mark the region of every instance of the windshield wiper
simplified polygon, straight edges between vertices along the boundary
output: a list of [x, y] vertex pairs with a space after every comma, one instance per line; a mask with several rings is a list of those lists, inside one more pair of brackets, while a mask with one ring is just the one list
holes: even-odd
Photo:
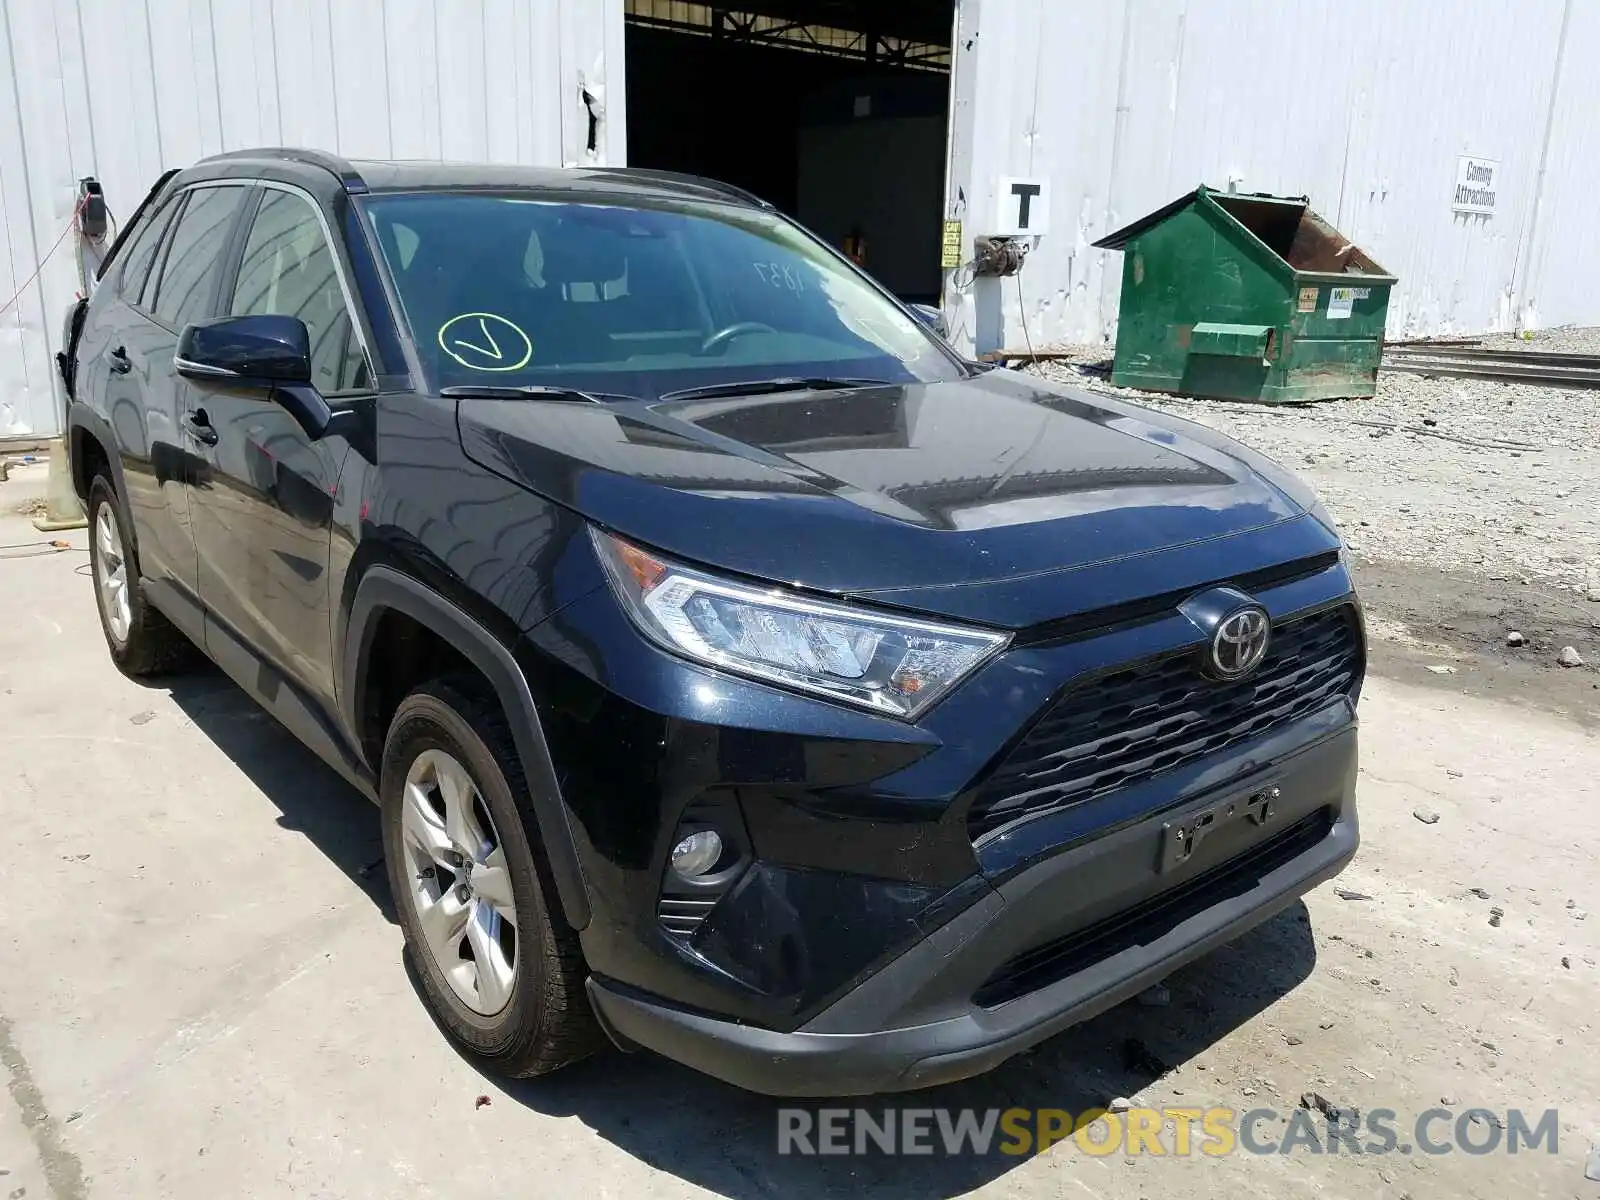
[[795, 391], [821, 391], [893, 386], [889, 381], [878, 379], [835, 377], [787, 377], [710, 385], [669, 392], [660, 397], [660, 402], [747, 396]]
[[475, 399], [548, 399], [602, 404], [607, 399], [632, 401], [638, 398], [630, 396], [587, 392], [579, 389], [556, 386], [532, 385], [474, 385], [447, 386], [441, 389], [439, 395], [444, 398]]

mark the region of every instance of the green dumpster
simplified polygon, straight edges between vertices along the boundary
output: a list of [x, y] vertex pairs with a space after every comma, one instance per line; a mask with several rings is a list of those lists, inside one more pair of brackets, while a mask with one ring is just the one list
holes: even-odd
[[1095, 243], [1100, 248], [1122, 250], [1125, 255], [1113, 383], [1122, 386], [1205, 397], [1271, 402], [1301, 401], [1374, 395], [1393, 277], [1308, 208], [1308, 199], [1218, 192], [1204, 186]]

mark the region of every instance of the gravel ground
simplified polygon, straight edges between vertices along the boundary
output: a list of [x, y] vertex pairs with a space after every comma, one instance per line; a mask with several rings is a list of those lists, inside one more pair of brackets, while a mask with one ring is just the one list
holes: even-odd
[[[1276, 457], [1312, 483], [1340, 523], [1353, 553], [1368, 559], [1425, 564], [1444, 571], [1472, 569], [1492, 580], [1526, 580], [1576, 594], [1600, 593], [1600, 473], [1594, 470], [1593, 448], [1600, 444], [1600, 394], [1473, 379], [1448, 379], [1384, 371], [1374, 398], [1291, 406], [1249, 406], [1165, 396], [1111, 387], [1064, 364], [1046, 363], [1039, 370], [1048, 377], [1116, 393], [1224, 431]], [[1523, 348], [1600, 353], [1600, 329], [1549, 332], [1530, 341], [1485, 339]], [[1084, 361], [1104, 361], [1108, 352], [1100, 348], [1083, 354]], [[1501, 445], [1461, 444], [1448, 437]]]
[[[1382, 653], [1409, 657], [1408, 677], [1429, 683], [1421, 668], [1432, 667], [1435, 684], [1474, 690], [1516, 689], [1588, 721], [1600, 723], [1600, 695], [1594, 667], [1600, 660], [1600, 473], [1595, 470], [1594, 448], [1600, 444], [1600, 392], [1382, 372], [1376, 397], [1289, 406], [1256, 406], [1181, 398], [1118, 388], [1074, 365], [1109, 362], [1108, 347], [1078, 347], [1071, 362], [1047, 362], [1033, 369], [1050, 379], [1107, 392], [1217, 428], [1278, 459], [1314, 486], [1338, 521], [1354, 556]], [[1600, 328], [1552, 330], [1528, 339], [1484, 338], [1485, 346], [1600, 354]], [[1581, 670], [1562, 670], [1557, 658], [1570, 645], [1587, 661]], [[1506, 644], [1513, 630], [1524, 635], [1519, 647]]]

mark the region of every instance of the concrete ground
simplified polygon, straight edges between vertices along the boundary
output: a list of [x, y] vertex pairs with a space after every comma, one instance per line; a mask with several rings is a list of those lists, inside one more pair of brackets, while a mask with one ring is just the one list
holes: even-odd
[[42, 471], [22, 470], [0, 489], [0, 737], [9, 769], [0, 802], [9, 865], [0, 893], [0, 1173], [0, 1200], [257, 1197], [780, 1196], [1422, 1197], [1600, 1197], [1583, 1164], [1600, 1132], [1600, 1068], [1595, 1024], [1600, 985], [1600, 746], [1584, 722], [1528, 704], [1405, 680], [1412, 664], [1372, 679], [1363, 701], [1362, 852], [1345, 875], [1247, 938], [1174, 976], [1165, 1006], [1126, 1005], [977, 1080], [904, 1099], [915, 1106], [1085, 1108], [1121, 1095], [1157, 1106], [1293, 1107], [1310, 1090], [1339, 1105], [1395, 1109], [1402, 1124], [1431, 1107], [1560, 1110], [1557, 1154], [1098, 1158], [1068, 1143], [1036, 1157], [779, 1157], [776, 1106], [653, 1058], [608, 1054], [548, 1079], [504, 1086], [467, 1066], [429, 1022], [403, 966], [381, 861], [376, 812], [212, 670], [142, 687], [110, 666], [95, 615], [83, 532], [40, 536], [16, 509], [43, 488]]

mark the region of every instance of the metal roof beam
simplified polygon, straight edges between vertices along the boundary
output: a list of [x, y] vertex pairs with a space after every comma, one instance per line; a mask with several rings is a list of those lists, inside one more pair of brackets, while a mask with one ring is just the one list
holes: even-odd
[[[720, 13], [728, 11], [774, 18], [798, 26], [821, 26], [915, 42], [928, 43], [948, 48], [951, 44], [954, 15], [954, 0], [735, 0], [723, 4], [698, 0], [697, 6], [708, 7]], [[653, 23], [668, 24], [681, 23], [670, 11], [686, 5], [662, 3], [629, 4], [629, 12]], [[636, 9], [660, 9], [659, 13], [635, 12]]]

